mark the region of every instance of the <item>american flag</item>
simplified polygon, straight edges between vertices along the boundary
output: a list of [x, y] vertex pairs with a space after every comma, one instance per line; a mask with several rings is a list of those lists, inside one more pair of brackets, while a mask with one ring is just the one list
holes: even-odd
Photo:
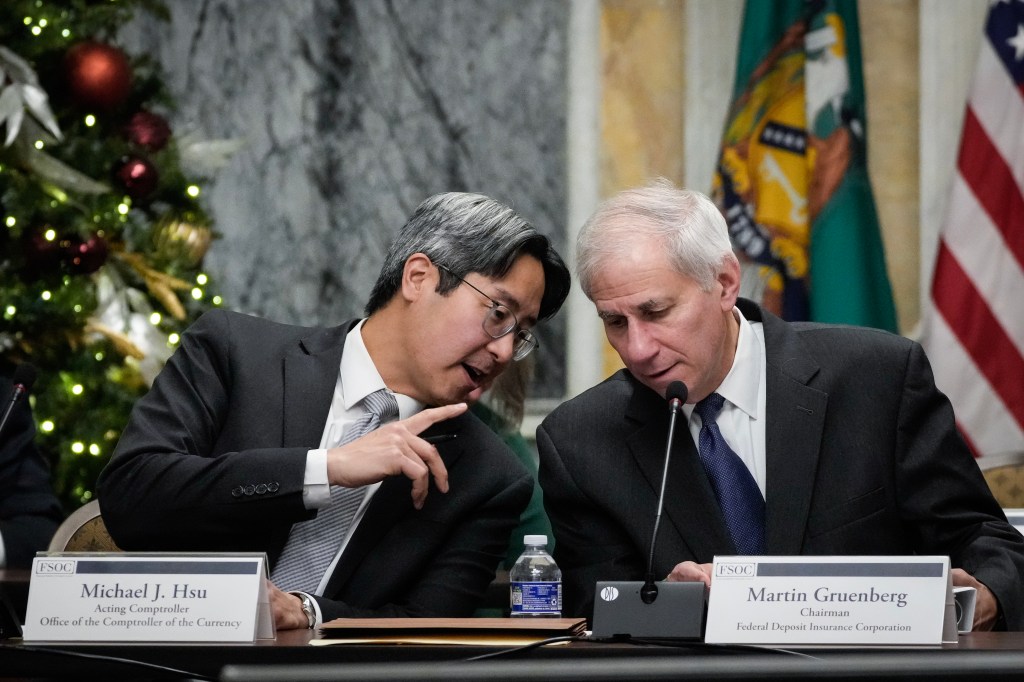
[[965, 116], [956, 173], [940, 238], [931, 290], [932, 309], [926, 313], [922, 338], [935, 372], [937, 384], [952, 400], [961, 432], [984, 468], [1024, 462], [1024, 86], [1024, 3], [1004, 0], [991, 5]]

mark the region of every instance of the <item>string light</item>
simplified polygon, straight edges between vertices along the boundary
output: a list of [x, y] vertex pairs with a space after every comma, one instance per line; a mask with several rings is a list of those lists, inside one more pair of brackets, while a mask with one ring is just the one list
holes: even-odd
[[[38, 320], [54, 316], [53, 325], [39, 325], [43, 334], [83, 340], [70, 352], [54, 359], [64, 367], [58, 380], [41, 388], [35, 412], [42, 418], [38, 423], [39, 435], [60, 452], [54, 478], [63, 484], [59, 492], [64, 502], [83, 503], [98, 496], [85, 479], [114, 450], [124, 420], [111, 420], [106, 412], [115, 412], [141, 388], [137, 363], [122, 358], [118, 337], [89, 347], [97, 333], [90, 333], [93, 310], [100, 303], [93, 282], [82, 269], [111, 266], [116, 287], [124, 286], [116, 274], [126, 262], [143, 271], [162, 271], [186, 281], [193, 276], [193, 285], [175, 293], [187, 308], [207, 307], [211, 299], [219, 305], [222, 298], [206, 292], [215, 276], [196, 272], [208, 245], [204, 242], [182, 254], [170, 249], [160, 257], [140, 247], [142, 261], [116, 259], [123, 253], [128, 257], [140, 245], [137, 233], [154, 219], [147, 202], [140, 212], [133, 207], [136, 200], [123, 188], [95, 201], [77, 202], [75, 194], [47, 184], [42, 192], [25, 195], [32, 213], [13, 202], [0, 215], [0, 226], [11, 231], [8, 241], [31, 237], [38, 243], [24, 245], [39, 255], [67, 260], [68, 249], [81, 249], [83, 268], [59, 267], [47, 259], [45, 277], [13, 287], [12, 297], [0, 296], [0, 326], [26, 326], [34, 335]], [[22, 17], [23, 27], [14, 32], [27, 49], [56, 54], [92, 32], [93, 24], [82, 20], [87, 14], [97, 26], [112, 24], [119, 13], [101, 5], [115, 6], [125, 0], [54, 2], [50, 0], [15, 0], [12, 4], [32, 13]], [[86, 139], [66, 150], [61, 161], [78, 168], [77, 156], [89, 157], [100, 138], [115, 136], [115, 147], [123, 132], [101, 123], [95, 107], [81, 108], [68, 128]], [[198, 206], [206, 187], [186, 180], [177, 185], [178, 203], [195, 209], [195, 226], [209, 234], [211, 230]], [[143, 317], [174, 349], [183, 342], [178, 321], [170, 318], [165, 322], [155, 303]], [[55, 139], [42, 131], [22, 139], [31, 153], [48, 153]], [[0, 163], [0, 185], [17, 173], [16, 181], [25, 169]], [[86, 402], [96, 410], [91, 415], [78, 414]], [[38, 340], [26, 331], [24, 345], [29, 348]], [[95, 168], [88, 157], [80, 170]], [[111, 363], [106, 362], [105, 348], [111, 348]], [[180, 271], [176, 266], [179, 256], [185, 261]], [[83, 248], [86, 233], [93, 241]], [[172, 174], [178, 159], [170, 158]], [[87, 363], [91, 351], [95, 364]], [[151, 291], [149, 298], [161, 298]]]
[[56, 199], [61, 202], [67, 202], [68, 198], [67, 194], [59, 188], [53, 185], [48, 191], [55, 196]]
[[222, 298], [220, 295], [216, 295], [212, 300], [213, 304], [219, 307], [222, 303]]
[[[167, 246], [168, 253], [151, 253], [140, 240], [147, 223], [156, 219], [147, 200], [134, 207], [136, 200], [123, 187], [93, 201], [77, 202], [75, 193], [49, 185], [27, 194], [22, 203], [10, 202], [7, 211], [0, 210], [0, 226], [11, 231], [7, 241], [25, 239], [29, 254], [54, 258], [32, 266], [27, 281], [8, 288], [12, 296], [0, 296], [0, 325], [14, 328], [19, 342], [25, 327], [25, 349], [42, 342], [35, 337], [37, 326], [43, 339], [59, 337], [58, 348], [68, 338], [79, 341], [73, 351], [54, 358], [55, 381], [42, 384], [37, 410], [39, 434], [61, 460], [58, 492], [62, 502], [78, 505], [98, 497], [92, 488], [95, 470], [114, 451], [124, 423], [116, 413], [143, 388], [136, 361], [123, 357], [122, 335], [92, 343], [102, 335], [92, 331], [96, 314], [102, 322], [101, 293], [83, 270], [99, 266], [98, 278], [111, 271], [115, 287], [140, 296], [135, 309], [151, 309], [138, 319], [155, 327], [148, 333], [163, 337], [171, 347], [161, 354], [168, 355], [183, 342], [183, 333], [170, 330], [184, 327], [184, 319], [165, 318], [156, 300], [149, 308], [133, 282], [123, 283], [118, 275], [135, 267], [146, 276], [163, 272], [194, 284], [175, 293], [189, 316], [212, 301], [219, 305], [222, 297], [207, 292], [217, 274], [197, 273], [208, 243], [188, 244], [184, 253]], [[25, 44], [27, 50], [54, 55], [91, 34], [94, 27], [112, 24], [125, 12], [111, 9], [125, 0], [54, 2], [50, 0], [13, 0], [10, 4], [24, 8], [22, 29], [16, 29], [17, 16], [11, 16], [13, 39]], [[99, 167], [89, 159], [101, 138], [114, 137], [116, 151], [123, 143], [123, 131], [99, 121], [96, 106], [84, 104], [68, 123], [65, 133], [85, 138], [67, 148], [60, 161], [102, 180], [101, 173], [86, 172]], [[177, 151], [172, 147], [166, 158], [171, 176], [178, 179], [176, 204], [189, 207], [188, 224], [207, 241], [212, 230], [198, 204], [205, 198], [205, 186], [180, 178], [176, 163]], [[56, 140], [36, 125], [37, 133], [22, 139], [30, 153], [48, 154]], [[6, 163], [0, 164], [0, 184], [20, 181], [26, 169]], [[64, 267], [71, 251], [82, 254], [82, 267]], [[93, 414], [79, 414], [88, 403]], [[106, 361], [105, 348], [111, 348], [111, 362]], [[162, 298], [151, 290], [147, 300]], [[174, 263], [179, 258], [185, 262], [179, 270]], [[142, 72], [153, 80], [150, 67]], [[103, 169], [109, 163], [96, 159]], [[133, 260], [135, 250], [143, 260]], [[92, 241], [84, 246], [87, 234]]]

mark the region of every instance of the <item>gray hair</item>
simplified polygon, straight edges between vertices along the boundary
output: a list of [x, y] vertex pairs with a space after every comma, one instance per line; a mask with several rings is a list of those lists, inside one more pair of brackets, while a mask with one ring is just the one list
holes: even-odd
[[693, 279], [706, 291], [711, 288], [724, 262], [734, 258], [726, 222], [716, 205], [702, 192], [675, 188], [668, 180], [660, 179], [644, 187], [626, 190], [603, 202], [582, 228], [577, 238], [576, 268], [581, 287], [589, 299], [594, 279], [605, 262], [621, 255], [628, 244], [644, 234], [655, 237], [664, 245], [669, 261], [678, 273]]
[[481, 194], [448, 192], [431, 196], [419, 205], [390, 247], [365, 309], [369, 316], [386, 305], [399, 290], [406, 260], [413, 254], [421, 252], [448, 271], [441, 270], [437, 292], [446, 294], [458, 287], [462, 278], [472, 272], [499, 279], [506, 274], [520, 255], [532, 255], [541, 262], [545, 277], [545, 288], [540, 307], [539, 319], [547, 319], [556, 313], [568, 294], [570, 286], [569, 271], [546, 237], [506, 205]]

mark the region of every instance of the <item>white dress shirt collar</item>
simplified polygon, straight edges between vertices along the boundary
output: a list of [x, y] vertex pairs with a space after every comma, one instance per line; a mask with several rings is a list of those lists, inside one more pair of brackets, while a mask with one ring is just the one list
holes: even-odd
[[763, 346], [756, 337], [751, 323], [747, 321], [739, 309], [734, 307], [733, 312], [739, 324], [739, 332], [737, 346], [733, 364], [729, 372], [716, 391], [752, 419], [757, 420], [761, 418], [758, 396], [759, 386], [764, 381], [751, 381], [753, 377], [761, 378], [763, 364], [762, 360]]

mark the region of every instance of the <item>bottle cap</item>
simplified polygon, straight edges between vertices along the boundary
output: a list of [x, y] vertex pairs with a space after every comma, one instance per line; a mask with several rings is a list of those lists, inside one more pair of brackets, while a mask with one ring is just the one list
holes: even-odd
[[535, 535], [529, 534], [524, 536], [524, 545], [530, 546], [545, 545], [547, 544], [547, 536], [541, 534]]

